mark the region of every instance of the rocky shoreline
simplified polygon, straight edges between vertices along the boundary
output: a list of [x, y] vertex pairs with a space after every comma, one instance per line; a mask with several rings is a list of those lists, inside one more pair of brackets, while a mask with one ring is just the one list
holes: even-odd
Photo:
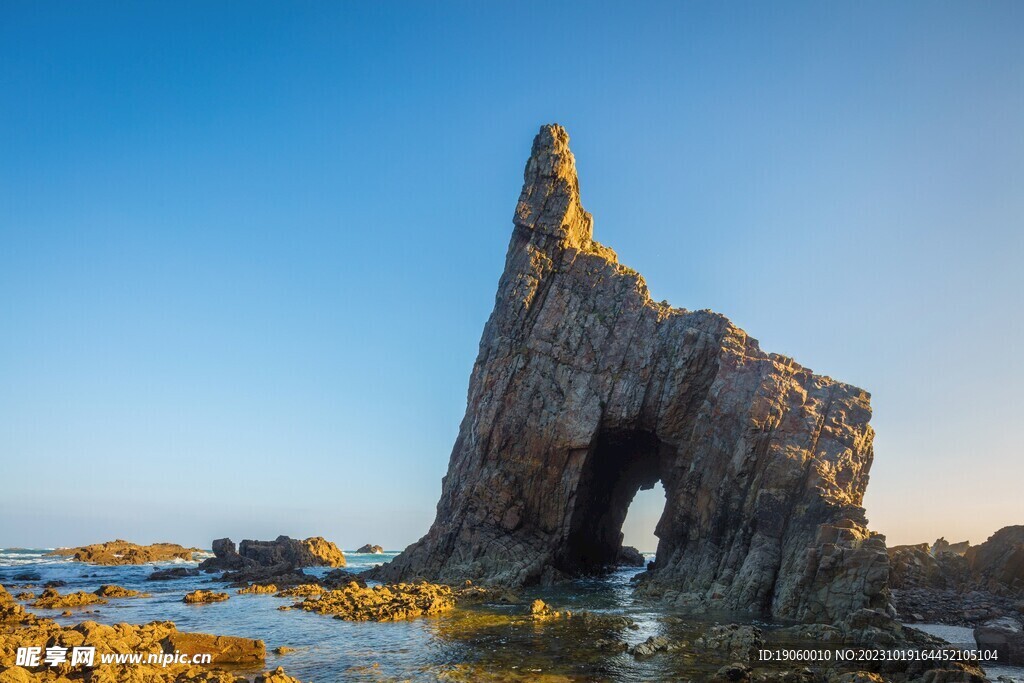
[[[4, 588], [0, 585], [0, 683], [23, 683], [41, 681], [52, 683], [250, 683], [301, 683], [280, 669], [258, 673], [252, 680], [222, 667], [239, 665], [258, 666], [265, 660], [266, 650], [263, 641], [198, 633], [180, 632], [172, 622], [154, 622], [143, 625], [119, 624], [112, 626], [86, 620], [74, 626], [63, 626], [25, 611]], [[68, 660], [55, 666], [43, 666], [32, 669], [14, 665], [18, 648], [42, 647], [60, 648], [65, 654], [75, 648], [95, 648], [96, 661], [104, 655], [140, 653], [162, 655], [187, 654], [210, 654], [213, 662], [208, 666], [172, 663], [168, 664], [111, 665], [92, 668], [72, 666]]]
[[107, 542], [72, 548], [58, 548], [51, 552], [50, 556], [63, 556], [70, 557], [75, 561], [106, 566], [135, 565], [177, 560], [192, 561], [194, 553], [202, 552], [197, 548], [186, 548], [177, 544], [159, 543], [148, 545], [140, 545], [121, 540]]

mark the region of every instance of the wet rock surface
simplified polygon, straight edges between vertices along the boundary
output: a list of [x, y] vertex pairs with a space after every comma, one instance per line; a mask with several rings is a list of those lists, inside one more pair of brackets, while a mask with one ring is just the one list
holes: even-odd
[[199, 552], [198, 548], [186, 548], [177, 544], [159, 543], [142, 546], [122, 540], [108, 542], [73, 548], [62, 548], [52, 551], [49, 555], [70, 557], [76, 561], [102, 565], [137, 565], [155, 562], [178, 560], [192, 561], [194, 552]]
[[105, 584], [98, 589], [93, 594], [103, 598], [124, 598], [141, 597], [147, 595], [140, 591], [129, 589], [120, 586]]
[[397, 621], [422, 616], [439, 614], [452, 610], [455, 606], [455, 597], [451, 587], [423, 582], [414, 584], [402, 583], [393, 585], [368, 587], [354, 581], [341, 588], [327, 591], [307, 598], [292, 607], [321, 614], [331, 614], [336, 618], [352, 621]]
[[147, 577], [147, 580], [154, 581], [163, 581], [179, 579], [194, 576], [198, 576], [200, 573], [198, 569], [194, 568], [177, 567], [168, 569], [156, 570]]
[[106, 600], [98, 595], [93, 593], [79, 592], [64, 594], [59, 593], [55, 588], [46, 588], [42, 594], [31, 603], [32, 607], [39, 608], [53, 609], [84, 606], [94, 604], [107, 604]]
[[668, 502], [658, 526], [657, 560], [640, 587], [670, 602], [768, 614], [804, 621], [833, 621], [864, 607], [885, 607], [888, 563], [884, 540], [868, 531], [862, 501], [872, 459], [871, 407], [868, 392], [817, 374], [784, 356], [762, 352], [754, 338], [711, 311], [689, 311], [653, 301], [642, 276], [618, 262], [615, 252], [593, 240], [593, 219], [581, 206], [574, 160], [565, 130], [553, 124], [540, 129], [527, 166], [504, 271], [470, 379], [468, 408], [452, 453], [435, 520], [427, 535], [372, 575], [388, 582], [420, 577], [457, 584], [466, 579], [507, 585], [548, 584], [614, 564], [622, 543], [621, 526], [634, 493], [662, 481]]
[[226, 601], [231, 597], [226, 593], [198, 589], [187, 593], [184, 597], [182, 601], [187, 604], [202, 604]]

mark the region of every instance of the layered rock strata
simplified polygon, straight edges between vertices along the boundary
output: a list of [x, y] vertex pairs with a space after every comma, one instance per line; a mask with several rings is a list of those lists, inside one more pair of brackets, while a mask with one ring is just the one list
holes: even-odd
[[544, 125], [534, 142], [493, 312], [486, 325], [470, 380], [467, 411], [452, 453], [434, 523], [426, 535], [373, 575], [386, 580], [427, 579], [454, 582], [468, 579], [510, 585], [551, 582], [613, 566], [622, 543], [621, 526], [635, 492], [662, 481], [668, 502], [657, 527], [657, 560], [646, 576], [645, 590], [667, 598], [808, 621], [835, 621], [861, 608], [884, 608], [888, 565], [884, 539], [868, 531], [862, 503], [872, 457], [871, 408], [867, 392], [814, 373], [787, 357], [763, 352], [757, 342], [718, 313], [678, 309], [651, 299], [644, 279], [593, 238], [593, 219], [581, 204], [574, 160], [564, 128]]

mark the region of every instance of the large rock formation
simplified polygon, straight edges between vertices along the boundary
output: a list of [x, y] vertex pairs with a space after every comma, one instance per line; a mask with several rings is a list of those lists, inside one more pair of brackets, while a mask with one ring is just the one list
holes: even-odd
[[1024, 525], [1002, 527], [982, 544], [966, 549], [965, 556], [978, 583], [994, 591], [1002, 593], [1024, 593]]
[[232, 570], [278, 568], [282, 571], [303, 567], [323, 566], [328, 567], [342, 567], [346, 565], [346, 560], [342, 551], [333, 543], [321, 537], [313, 537], [301, 540], [282, 535], [273, 541], [243, 540], [237, 548], [230, 538], [215, 539], [211, 545], [215, 556], [203, 561], [198, 567], [203, 570]]
[[485, 327], [470, 381], [467, 412], [455, 444], [434, 523], [426, 535], [373, 575], [390, 580], [424, 577], [444, 581], [473, 580], [513, 585], [552, 582], [613, 564], [622, 543], [621, 527], [635, 492], [662, 481], [668, 502], [657, 527], [657, 559], [643, 586], [669, 599], [810, 621], [836, 621], [863, 607], [884, 608], [888, 562], [883, 538], [869, 533], [861, 504], [872, 459], [869, 394], [812, 372], [786, 357], [761, 351], [756, 341], [716, 312], [683, 310], [652, 301], [642, 276], [618, 262], [614, 252], [592, 240], [592, 216], [581, 206], [574, 160], [564, 128], [544, 125], [534, 142], [494, 309]]

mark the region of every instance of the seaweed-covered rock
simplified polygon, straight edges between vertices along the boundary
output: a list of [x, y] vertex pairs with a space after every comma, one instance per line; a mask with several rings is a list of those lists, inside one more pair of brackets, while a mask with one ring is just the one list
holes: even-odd
[[454, 609], [455, 599], [451, 587], [423, 582], [414, 584], [406, 583], [368, 587], [353, 582], [342, 588], [329, 591], [308, 598], [294, 607], [323, 614], [331, 614], [337, 618], [352, 621], [397, 621], [419, 616], [439, 614]]

